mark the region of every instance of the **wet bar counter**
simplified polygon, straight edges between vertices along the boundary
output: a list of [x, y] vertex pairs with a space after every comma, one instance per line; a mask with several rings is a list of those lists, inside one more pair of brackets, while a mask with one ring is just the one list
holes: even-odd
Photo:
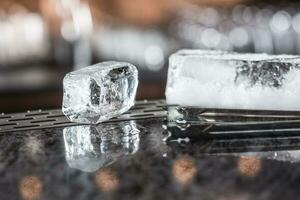
[[114, 122], [93, 126], [85, 125], [7, 132], [0, 133], [0, 199], [223, 199], [295, 199], [299, 198], [300, 174], [300, 136], [294, 134], [283, 137], [251, 137], [216, 139], [202, 138], [197, 134], [197, 140], [188, 140], [180, 136], [173, 137], [166, 126], [166, 119], [162, 118], [144, 119]]

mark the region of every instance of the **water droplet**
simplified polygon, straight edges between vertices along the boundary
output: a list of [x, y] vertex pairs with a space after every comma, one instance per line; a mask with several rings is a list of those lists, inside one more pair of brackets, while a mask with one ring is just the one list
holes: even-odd
[[178, 128], [182, 131], [184, 131], [188, 129], [188, 128], [192, 125], [188, 123], [186, 124], [177, 125]]
[[190, 142], [190, 140], [187, 136], [186, 138], [178, 138], [178, 142], [180, 143], [185, 142], [186, 143]]
[[172, 134], [169, 130], [168, 133], [167, 131], [168, 135], [162, 139], [163, 143], [166, 143], [169, 138], [170, 138]]
[[186, 120], [182, 119], [176, 119], [176, 123], [179, 124], [186, 124], [188, 122]]
[[176, 110], [181, 113], [184, 113], [185, 112], [187, 108], [183, 107], [178, 107], [180, 106], [176, 107]]
[[176, 120], [177, 126], [178, 128], [183, 131], [190, 127], [192, 125], [190, 123], [183, 119], [178, 119]]
[[166, 125], [162, 125], [162, 128], [165, 130], [167, 130], [167, 126]]

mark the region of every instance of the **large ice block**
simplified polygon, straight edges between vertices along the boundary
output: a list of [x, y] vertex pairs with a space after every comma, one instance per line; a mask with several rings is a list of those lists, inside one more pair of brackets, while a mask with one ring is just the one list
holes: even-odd
[[232, 52], [206, 50], [182, 50], [170, 56], [169, 64], [168, 77], [166, 92], [166, 99], [168, 104], [175, 104], [183, 106], [190, 106], [210, 108], [249, 109], [274, 110], [300, 110], [300, 57], [292, 55], [243, 54]]
[[128, 63], [120, 62], [104, 62], [75, 71], [74, 71], [66, 75], [63, 82], [64, 90], [62, 112], [68, 117], [70, 121], [95, 124], [117, 116], [125, 112], [134, 105], [135, 98], [138, 82], [138, 72], [135, 66]]

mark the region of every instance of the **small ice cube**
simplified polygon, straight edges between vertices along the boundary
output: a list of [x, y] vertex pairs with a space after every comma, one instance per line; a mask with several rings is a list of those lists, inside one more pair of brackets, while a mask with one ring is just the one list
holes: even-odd
[[135, 66], [128, 63], [120, 62], [104, 62], [81, 69], [67, 74], [64, 79], [63, 83], [64, 87], [63, 103], [62, 110], [69, 120], [75, 122], [94, 124], [104, 121], [117, 116], [129, 110], [134, 104], [135, 97], [138, 83], [138, 72]]
[[211, 108], [250, 109], [277, 110], [300, 110], [300, 103], [299, 99], [300, 95], [300, 57], [291, 55], [243, 54], [233, 52], [196, 50], [183, 50], [171, 55], [169, 63], [168, 78], [166, 90], [166, 98], [168, 104], [177, 104], [183, 106], [191, 106]]

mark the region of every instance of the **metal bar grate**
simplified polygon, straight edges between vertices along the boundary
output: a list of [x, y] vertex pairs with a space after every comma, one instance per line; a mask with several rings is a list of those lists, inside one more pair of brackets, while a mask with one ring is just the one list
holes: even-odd
[[168, 123], [167, 127], [172, 136], [170, 139], [183, 138], [189, 137], [190, 138], [201, 139], [224, 138], [260, 137], [275, 137], [298, 136], [300, 135], [300, 111], [280, 111], [258, 110], [248, 110], [226, 109], [203, 108], [191, 107], [185, 107], [173, 105], [169, 105], [167, 108], [168, 112], [167, 119], [168, 117]]
[[[168, 126], [172, 129], [177, 129], [178, 128], [181, 133], [187, 134], [190, 132], [196, 132], [207, 133], [207, 135], [245, 135], [269, 132], [280, 134], [285, 134], [287, 132], [293, 135], [297, 133], [300, 134], [300, 111], [276, 111], [242, 110], [219, 109], [207, 108], [180, 107], [175, 105], [166, 105], [165, 100], [155, 100], [151, 101], [146, 100], [142, 101], [137, 101], [135, 105], [130, 110], [118, 117], [109, 120], [103, 123], [119, 121], [155, 118], [163, 118], [168, 119]], [[78, 123], [70, 122], [63, 114], [59, 108], [54, 110], [42, 110], [30, 111], [23, 113], [4, 114], [0, 115], [0, 132], [22, 131], [27, 130], [39, 129], [70, 126]]]
[[[4, 114], [0, 115], [0, 132], [22, 131], [27, 130], [48, 128], [70, 126], [78, 123], [70, 122], [64, 115], [60, 109], [56, 109], [54, 110], [47, 110], [27, 111], [26, 113], [22, 113]], [[129, 120], [135, 120], [149, 118], [157, 118], [166, 117], [167, 113], [164, 108], [166, 105], [164, 100], [160, 100], [150, 101], [145, 100], [143, 101], [137, 101], [134, 107], [133, 107], [128, 111], [120, 116], [106, 121], [106, 123], [109, 122]]]

